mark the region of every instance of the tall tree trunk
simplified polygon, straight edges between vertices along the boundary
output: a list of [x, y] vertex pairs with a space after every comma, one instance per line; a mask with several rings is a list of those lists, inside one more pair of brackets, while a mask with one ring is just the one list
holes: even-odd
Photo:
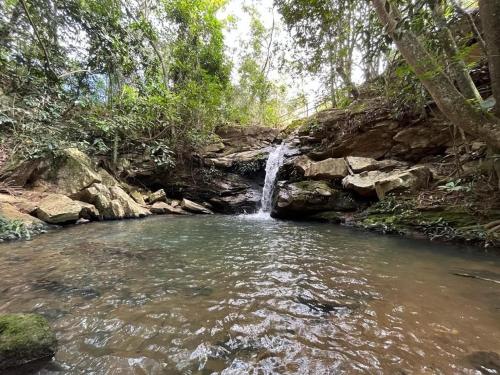
[[480, 16], [483, 27], [483, 31], [487, 46], [487, 50], [491, 80], [492, 82], [493, 95], [496, 101], [496, 112], [497, 117], [500, 117], [500, 0], [479, 0]]
[[500, 150], [500, 119], [482, 112], [478, 107], [471, 104], [455, 87], [449, 78], [444, 72], [442, 67], [438, 64], [421, 43], [415, 34], [408, 30], [401, 29], [401, 16], [397, 8], [391, 5], [389, 0], [371, 0], [382, 23], [408, 64], [413, 69], [436, 103], [439, 108], [450, 121], [468, 134], [475, 136], [483, 140], [496, 150]]
[[468, 99], [474, 100], [478, 102], [483, 101], [470, 75], [467, 67], [464, 61], [459, 55], [458, 47], [452, 34], [450, 29], [448, 28], [446, 19], [444, 15], [443, 0], [430, 0], [433, 17], [438, 29], [438, 37], [448, 59], [449, 68], [456, 82], [461, 93]]

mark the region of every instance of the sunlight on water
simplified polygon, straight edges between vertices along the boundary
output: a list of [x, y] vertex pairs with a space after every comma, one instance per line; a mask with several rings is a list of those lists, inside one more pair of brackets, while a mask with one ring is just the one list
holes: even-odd
[[257, 214], [240, 217], [159, 217], [135, 221], [97, 223], [74, 227], [40, 236], [32, 241], [0, 245], [0, 312], [37, 312], [47, 317], [55, 329], [60, 345], [54, 361], [35, 375], [73, 374], [450, 374], [480, 374], [472, 358], [500, 352], [500, 286], [492, 282], [456, 276], [461, 273], [481, 275], [488, 279], [500, 280], [500, 263], [497, 257], [470, 252], [466, 249], [375, 235], [330, 225], [282, 222]]

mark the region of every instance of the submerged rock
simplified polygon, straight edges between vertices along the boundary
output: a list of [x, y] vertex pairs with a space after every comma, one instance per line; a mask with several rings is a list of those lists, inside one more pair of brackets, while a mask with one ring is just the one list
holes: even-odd
[[303, 181], [289, 184], [283, 182], [279, 183], [274, 195], [274, 200], [272, 216], [278, 218], [295, 218], [312, 214], [317, 212], [328, 211], [352, 211], [357, 208], [357, 204], [349, 194], [338, 189], [330, 187], [328, 183], [324, 181]]
[[0, 315], [0, 369], [5, 369], [10, 367], [19, 366], [34, 361], [47, 358], [48, 359], [54, 356], [57, 345], [57, 341], [54, 333], [45, 319], [39, 315], [33, 314], [8, 314], [4, 315]]
[[473, 367], [477, 370], [484, 374], [493, 374], [500, 373], [500, 356], [498, 353], [494, 352], [479, 351], [471, 354], [466, 357], [467, 362]]
[[209, 209], [201, 205], [191, 201], [187, 199], [183, 199], [181, 203], [181, 207], [185, 210], [193, 213], [200, 214], [213, 214], [213, 212]]

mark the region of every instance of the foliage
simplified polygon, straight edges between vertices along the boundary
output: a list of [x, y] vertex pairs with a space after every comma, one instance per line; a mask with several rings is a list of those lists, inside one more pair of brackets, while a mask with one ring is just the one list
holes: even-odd
[[147, 2], [116, 0], [58, 0], [43, 2], [13, 0], [0, 5], [0, 99], [7, 98], [0, 102], [0, 120], [4, 125], [2, 135], [16, 143], [16, 156], [26, 159], [37, 158], [69, 146], [75, 146], [85, 151], [109, 156], [141, 148], [151, 155], [158, 164], [172, 166], [176, 155], [208, 141], [215, 128], [227, 122], [227, 114], [232, 86], [230, 80], [231, 66], [226, 58], [223, 32], [227, 21], [219, 19], [218, 12], [225, 4], [226, 0], [156, 0]]
[[30, 239], [31, 235], [30, 231], [22, 221], [16, 220], [9, 220], [0, 216], [0, 241], [19, 239]]

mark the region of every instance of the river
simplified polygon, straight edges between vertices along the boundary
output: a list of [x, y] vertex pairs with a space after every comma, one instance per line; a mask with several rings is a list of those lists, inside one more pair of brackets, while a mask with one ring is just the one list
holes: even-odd
[[[498, 256], [478, 254], [477, 250], [383, 236], [331, 225], [283, 222], [251, 216], [158, 217], [142, 220], [86, 224], [48, 233], [28, 242], [0, 244], [0, 312], [37, 312], [48, 318], [56, 331], [60, 346], [54, 361], [32, 372], [38, 374], [358, 374], [481, 374], [473, 368], [478, 352], [500, 352], [500, 284], [493, 281], [500, 279], [500, 261]], [[460, 276], [456, 274], [478, 275], [486, 280]]]

